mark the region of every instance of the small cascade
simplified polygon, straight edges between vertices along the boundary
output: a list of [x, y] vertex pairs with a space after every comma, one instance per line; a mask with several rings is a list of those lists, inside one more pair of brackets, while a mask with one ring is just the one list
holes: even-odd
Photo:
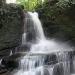
[[2, 62], [2, 59], [0, 59], [0, 66]]
[[[71, 63], [67, 60], [66, 60], [68, 56], [64, 56], [67, 50], [68, 51], [74, 50], [66, 44], [60, 42], [56, 43], [58, 42], [52, 39], [53, 40], [47, 40], [47, 39], [44, 34], [43, 30], [42, 25], [38, 17], [38, 14], [36, 12], [32, 13], [33, 12], [28, 12], [25, 19], [24, 32], [22, 38], [22, 45], [29, 43], [31, 44], [30, 50], [29, 53], [27, 53], [24, 57], [23, 56], [19, 62], [19, 67], [17, 72], [13, 74], [16, 75], [70, 75], [70, 67], [69, 63]], [[66, 55], [68, 55], [67, 53]]]
[[30, 70], [31, 70], [41, 66], [43, 66], [44, 62], [44, 57], [40, 56], [29, 56], [27, 55], [24, 57], [23, 58], [20, 62], [20, 68], [23, 70], [27, 70], [25, 71]]
[[42, 39], [45, 39], [44, 31], [43, 30], [41, 22], [38, 18], [38, 15], [35, 11], [34, 13], [28, 12], [28, 13], [30, 16], [33, 23], [33, 27], [36, 35], [36, 40], [40, 39], [38, 40]]
[[26, 33], [23, 33], [22, 36], [22, 45], [25, 45], [26, 43]]
[[11, 49], [9, 57], [10, 56], [13, 54], [13, 53]]

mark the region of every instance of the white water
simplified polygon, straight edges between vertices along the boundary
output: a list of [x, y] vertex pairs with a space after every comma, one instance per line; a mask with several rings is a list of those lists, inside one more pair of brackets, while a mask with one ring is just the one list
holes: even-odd
[[6, 0], [6, 3], [9, 3], [7, 4], [12, 3], [16, 3], [16, 0]]
[[[46, 55], [44, 54], [50, 54], [54, 52], [56, 54], [57, 52], [61, 52], [63, 54], [64, 50], [65, 51], [69, 51], [73, 49], [71, 48], [66, 44], [64, 44], [60, 42], [57, 43], [55, 40], [47, 40], [45, 37], [43, 30], [42, 25], [38, 17], [38, 15], [39, 14], [35, 13], [28, 12], [27, 15], [28, 15], [26, 21], [27, 19], [27, 25], [26, 29], [29, 29], [25, 31], [27, 32], [24, 31], [24, 33], [22, 37], [22, 44], [26, 44], [28, 42], [32, 43], [31, 44], [30, 52], [23, 57], [20, 61], [19, 64], [20, 64], [19, 66], [19, 70], [13, 75], [56, 75], [52, 73], [54, 72], [53, 71], [55, 64], [54, 66], [52, 65], [45, 65], [45, 64], [44, 60], [46, 59]], [[64, 64], [63, 62], [64, 71], [64, 75], [69, 75], [69, 65], [66, 61]], [[33, 39], [33, 36], [32, 39], [31, 38], [31, 37], [29, 37], [31, 40], [29, 41], [25, 40], [27, 39], [27, 34], [28, 32], [32, 34], [31, 35], [35, 36], [34, 37]], [[31, 42], [31, 41], [32, 40], [32, 41], [36, 41], [36, 43]], [[66, 60], [66, 57], [63, 55], [64, 56], [64, 60]], [[29, 53], [32, 53], [32, 55], [29, 55]], [[60, 64], [61, 63], [57, 64], [60, 65]], [[62, 55], [61, 56], [63, 59]], [[35, 39], [37, 40], [34, 40]], [[58, 59], [59, 61], [59, 58]]]

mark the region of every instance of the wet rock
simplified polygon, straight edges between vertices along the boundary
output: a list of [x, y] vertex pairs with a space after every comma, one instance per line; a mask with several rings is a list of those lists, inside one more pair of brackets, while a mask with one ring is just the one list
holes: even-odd
[[1, 50], [0, 53], [0, 59], [5, 56], [9, 56], [10, 54], [10, 50], [8, 49], [4, 49], [6, 50]]
[[41, 73], [42, 72], [38, 71], [37, 70], [36, 75], [41, 75]]
[[56, 64], [58, 62], [57, 57], [55, 54], [50, 54], [52, 55], [46, 55], [44, 63], [46, 64], [44, 65], [49, 65]]
[[46, 69], [44, 69], [44, 74], [42, 75], [50, 75], [48, 70]]
[[18, 46], [15, 51], [16, 52], [21, 52], [30, 51], [31, 44], [26, 43], [26, 44]]
[[4, 67], [0, 66], [0, 75], [5, 73], [9, 71]]
[[41, 68], [37, 71], [35, 75], [50, 75], [48, 69], [43, 67], [43, 69]]
[[63, 64], [61, 63], [57, 64], [54, 66], [53, 72], [53, 75], [64, 75], [64, 71]]
[[17, 61], [9, 60], [8, 61], [4, 60], [3, 59], [2, 64], [6, 66], [4, 67], [8, 70], [12, 70], [18, 67], [18, 65], [19, 65]]
[[[0, 54], [4, 53], [8, 53], [6, 54], [8, 55], [10, 49], [20, 45], [21, 43], [21, 39], [23, 31], [22, 27], [23, 29], [23, 18], [24, 14], [23, 16], [23, 10], [21, 6], [20, 5], [12, 4], [6, 4], [0, 7]], [[3, 51], [5, 52], [2, 52]]]
[[[36, 35], [37, 28], [35, 31], [36, 26], [35, 28], [34, 25], [34, 24], [32, 19], [28, 19], [27, 23], [26, 27], [27, 25], [26, 34], [27, 32], [26, 37], [26, 41], [29, 42], [33, 43], [36, 42], [37, 33]], [[30, 18], [32, 17], [28, 15], [28, 18]]]
[[14, 69], [18, 68], [19, 64], [19, 61], [21, 57], [25, 55], [26, 54], [18, 53], [16, 54], [14, 54], [10, 56], [5, 57], [2, 59], [1, 66], [2, 66], [8, 70], [10, 71]]
[[75, 57], [75, 51], [71, 51], [69, 52], [68, 52], [70, 64], [70, 73], [74, 73], [75, 71], [74, 65]]

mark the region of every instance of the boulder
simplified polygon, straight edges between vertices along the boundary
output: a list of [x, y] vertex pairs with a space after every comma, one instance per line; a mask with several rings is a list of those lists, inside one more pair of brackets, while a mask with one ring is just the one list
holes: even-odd
[[24, 16], [23, 18], [24, 14], [23, 16], [23, 10], [22, 6], [14, 4], [5, 4], [1, 6], [0, 7], [0, 57], [3, 52], [3, 56], [4, 55], [7, 53], [8, 56], [8, 51], [10, 53], [9, 49], [10, 50], [12, 48], [13, 48], [20, 45], [21, 43], [22, 36], [23, 30], [23, 20]]
[[19, 62], [21, 58], [22, 57], [26, 55], [21, 53], [17, 53], [15, 54], [14, 54], [10, 56], [4, 57], [1, 62], [1, 64], [0, 64], [2, 68], [0, 69], [4, 68], [3, 69], [11, 70], [15, 69], [19, 67]]

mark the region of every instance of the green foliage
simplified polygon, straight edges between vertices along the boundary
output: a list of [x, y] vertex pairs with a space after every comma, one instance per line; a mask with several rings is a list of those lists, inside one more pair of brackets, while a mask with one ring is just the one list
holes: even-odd
[[50, 2], [45, 2], [42, 7], [40, 4], [37, 8], [36, 6], [36, 11], [39, 13], [40, 17], [40, 18], [42, 21], [45, 31], [47, 36], [53, 37], [57, 38], [55, 37], [59, 38], [63, 38], [64, 40], [64, 38], [75, 42], [75, 29], [74, 31], [75, 27], [75, 20], [74, 22], [75, 18], [74, 14], [75, 12], [75, 6], [73, 3], [72, 5], [72, 0], [60, 0], [58, 1], [54, 0], [53, 2], [53, 0]]
[[42, 0], [17, 0], [17, 4], [18, 3], [24, 6], [25, 9], [30, 11], [34, 11], [36, 6], [40, 4], [42, 4]]

